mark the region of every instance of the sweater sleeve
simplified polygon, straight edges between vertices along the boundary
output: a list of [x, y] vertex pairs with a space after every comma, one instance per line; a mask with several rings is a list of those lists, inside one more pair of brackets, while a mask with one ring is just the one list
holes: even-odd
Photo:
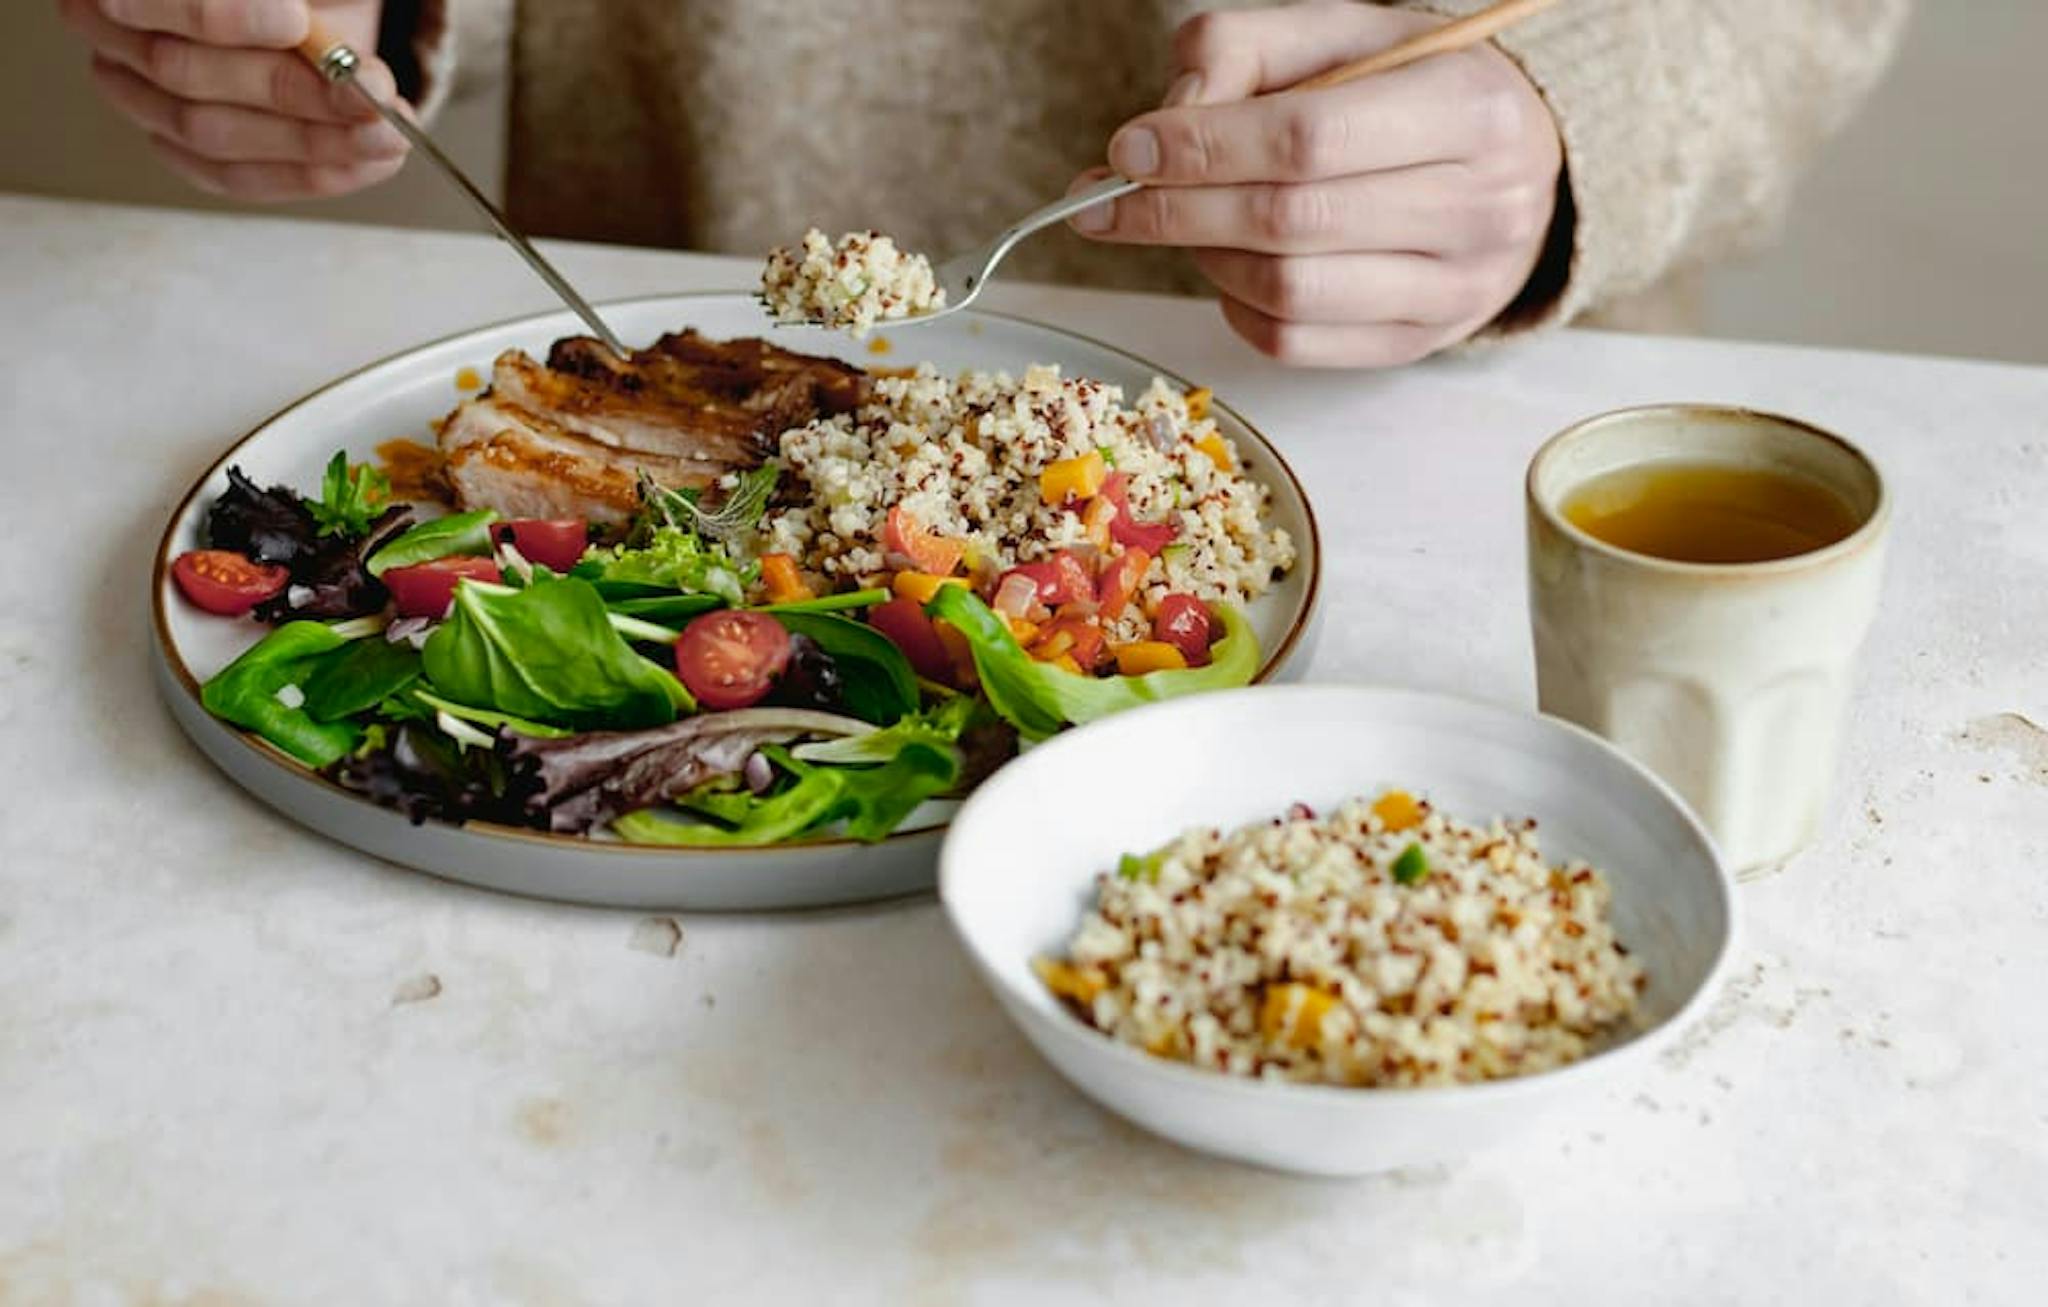
[[464, 97], [487, 90], [504, 77], [514, 0], [385, 0], [378, 52], [394, 70], [401, 92], [424, 120], [430, 120], [451, 98]]
[[[1568, 0], [1563, 4], [1500, 35], [1495, 42], [1519, 64], [1550, 105], [1564, 144], [1566, 174], [1551, 248], [1503, 326], [1520, 327], [1571, 319], [1595, 306], [1622, 300], [1718, 257], [1752, 248], [1771, 235], [1784, 215], [1798, 174], [1817, 146], [1847, 121], [1890, 61], [1906, 22], [1910, 0]], [[1403, 6], [1456, 17], [1485, 7], [1491, 0], [1402, 0]]]

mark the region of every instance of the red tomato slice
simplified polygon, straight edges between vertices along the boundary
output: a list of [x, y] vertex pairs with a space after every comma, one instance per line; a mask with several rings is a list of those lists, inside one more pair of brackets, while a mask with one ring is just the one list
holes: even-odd
[[588, 525], [582, 519], [515, 519], [494, 525], [493, 538], [501, 543], [509, 541], [525, 559], [559, 573], [566, 573], [580, 560], [588, 545]]
[[1111, 623], [1121, 614], [1135, 596], [1152, 560], [1150, 554], [1142, 548], [1131, 546], [1124, 549], [1105, 569], [1098, 582], [1097, 599], [1102, 620]]
[[1020, 575], [1027, 577], [1037, 586], [1037, 600], [1049, 608], [1076, 601], [1094, 598], [1095, 585], [1087, 567], [1070, 551], [1060, 551], [1050, 559], [1034, 563], [1019, 564], [1004, 576]]
[[439, 619], [449, 611], [457, 581], [467, 578], [496, 583], [502, 579], [501, 571], [492, 559], [473, 556], [449, 556], [410, 566], [390, 569], [380, 578], [388, 589], [401, 616]]
[[887, 550], [909, 561], [911, 570], [942, 577], [951, 575], [963, 556], [964, 546], [958, 542], [945, 539], [931, 532], [899, 504], [891, 508], [886, 518], [884, 543]]
[[871, 609], [867, 618], [871, 625], [899, 647], [918, 674], [934, 681], [949, 682], [953, 666], [951, 659], [931, 620], [913, 598], [899, 596]]
[[238, 552], [223, 550], [196, 550], [181, 555], [173, 562], [172, 575], [182, 593], [195, 605], [212, 614], [240, 617], [255, 606], [285, 590], [290, 577], [286, 567], [257, 564]]
[[1209, 648], [1211, 640], [1212, 620], [1206, 605], [1194, 596], [1176, 593], [1168, 595], [1159, 603], [1154, 622], [1155, 639], [1172, 645], [1180, 651], [1190, 667], [1205, 666], [1210, 660]]
[[675, 648], [675, 662], [679, 678], [704, 707], [722, 711], [747, 707], [764, 698], [791, 660], [793, 645], [787, 629], [767, 614], [742, 610], [721, 610], [701, 615], [689, 622]]
[[1154, 557], [1176, 538], [1178, 529], [1175, 523], [1141, 523], [1134, 516], [1128, 502], [1128, 478], [1124, 472], [1115, 472], [1106, 479], [1098, 496], [1116, 505], [1116, 516], [1110, 520], [1110, 537], [1118, 544], [1142, 549]]

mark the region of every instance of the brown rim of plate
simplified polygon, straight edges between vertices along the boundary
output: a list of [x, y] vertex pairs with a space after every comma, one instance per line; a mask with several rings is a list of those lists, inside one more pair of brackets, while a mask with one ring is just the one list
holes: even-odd
[[[406, 348], [358, 367], [289, 402], [246, 431], [199, 475], [174, 507], [161, 534], [152, 567], [150, 610], [159, 651], [182, 688], [197, 704], [201, 688], [171, 639], [164, 599], [173, 531], [206, 487], [243, 448], [286, 415], [361, 376], [419, 353], [478, 335], [570, 315], [564, 309], [511, 318], [466, 329]], [[786, 841], [771, 845], [696, 848], [603, 841], [482, 821], [440, 824], [478, 835], [611, 854], [660, 857], [727, 856], [738, 853], [761, 854], [797, 849], [854, 848], [943, 836], [947, 824], [894, 832], [873, 844], [843, 836]], [[1266, 682], [1288, 660], [1314, 615], [1321, 579], [1320, 531], [1312, 503], [1295, 472], [1265, 434], [1211, 392], [1211, 407], [1229, 415], [1253, 438], [1302, 503], [1308, 530], [1307, 583], [1302, 607], [1275, 648], [1267, 656], [1250, 684]], [[310, 768], [247, 731], [219, 721], [225, 732], [270, 762], [380, 813], [394, 812]], [[969, 309], [963, 315], [1002, 319], [1076, 340], [1121, 357], [1179, 385], [1185, 391], [1195, 389], [1195, 383], [1122, 348], [1073, 331], [1014, 314]], [[705, 291], [650, 295], [602, 301], [601, 306], [630, 306], [677, 300], [747, 297], [748, 292]]]

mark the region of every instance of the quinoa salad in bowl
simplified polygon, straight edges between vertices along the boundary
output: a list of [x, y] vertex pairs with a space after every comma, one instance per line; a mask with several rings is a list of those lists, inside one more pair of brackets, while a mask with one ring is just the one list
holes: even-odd
[[926, 256], [902, 250], [891, 237], [874, 231], [848, 232], [835, 241], [814, 227], [794, 246], [778, 247], [768, 255], [761, 282], [761, 300], [777, 323], [811, 324], [863, 337], [879, 323], [923, 315], [945, 307], [946, 297]]

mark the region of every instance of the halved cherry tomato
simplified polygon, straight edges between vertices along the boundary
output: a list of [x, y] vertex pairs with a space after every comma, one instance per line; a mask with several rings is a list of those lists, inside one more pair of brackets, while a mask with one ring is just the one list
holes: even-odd
[[1098, 496], [1116, 505], [1116, 515], [1109, 523], [1110, 535], [1117, 544], [1138, 547], [1154, 557], [1179, 534], [1177, 525], [1171, 522], [1157, 523], [1141, 523], [1134, 516], [1128, 501], [1128, 478], [1124, 472], [1115, 472], [1105, 481]]
[[495, 524], [492, 538], [501, 543], [509, 541], [520, 554], [529, 561], [560, 573], [566, 573], [581, 559], [588, 545], [588, 525], [581, 519], [516, 519]]
[[1070, 657], [1080, 668], [1092, 670], [1103, 661], [1106, 651], [1103, 629], [1091, 619], [1074, 615], [1062, 615], [1044, 626], [1031, 647], [1032, 657], [1043, 662], [1055, 661], [1061, 657]]
[[891, 508], [885, 522], [885, 545], [888, 551], [908, 560], [911, 570], [941, 577], [951, 575], [963, 557], [964, 547], [961, 543], [943, 538], [930, 531], [899, 504]]
[[1172, 645], [1179, 650], [1190, 667], [1204, 666], [1209, 662], [1212, 622], [1207, 606], [1194, 596], [1177, 593], [1165, 596], [1159, 603], [1154, 622], [1154, 635], [1158, 641]]
[[743, 610], [719, 610], [698, 616], [687, 625], [674, 649], [678, 677], [704, 707], [720, 711], [748, 707], [764, 698], [790, 662], [794, 645], [786, 628], [767, 614]]
[[390, 569], [381, 578], [388, 589], [401, 616], [437, 619], [447, 614], [457, 583], [466, 578], [496, 583], [502, 579], [501, 568], [490, 558], [453, 555], [410, 566]]
[[899, 647], [918, 674], [932, 680], [946, 682], [952, 671], [952, 661], [931, 620], [913, 598], [898, 596], [870, 610], [868, 618], [871, 625]]
[[257, 564], [238, 552], [223, 550], [199, 550], [186, 552], [173, 561], [172, 575], [182, 593], [195, 605], [210, 613], [226, 616], [242, 616], [256, 605], [282, 592], [290, 581], [286, 567]]
[[1026, 576], [1037, 586], [1037, 600], [1050, 608], [1083, 599], [1093, 599], [1096, 587], [1087, 567], [1071, 552], [1062, 550], [1046, 560], [1018, 565], [1005, 574], [1005, 578], [1015, 575]]
[[1126, 547], [1104, 570], [1097, 585], [1097, 600], [1102, 618], [1105, 622], [1114, 621], [1125, 609], [1135, 596], [1152, 561], [1149, 553], [1141, 547]]

